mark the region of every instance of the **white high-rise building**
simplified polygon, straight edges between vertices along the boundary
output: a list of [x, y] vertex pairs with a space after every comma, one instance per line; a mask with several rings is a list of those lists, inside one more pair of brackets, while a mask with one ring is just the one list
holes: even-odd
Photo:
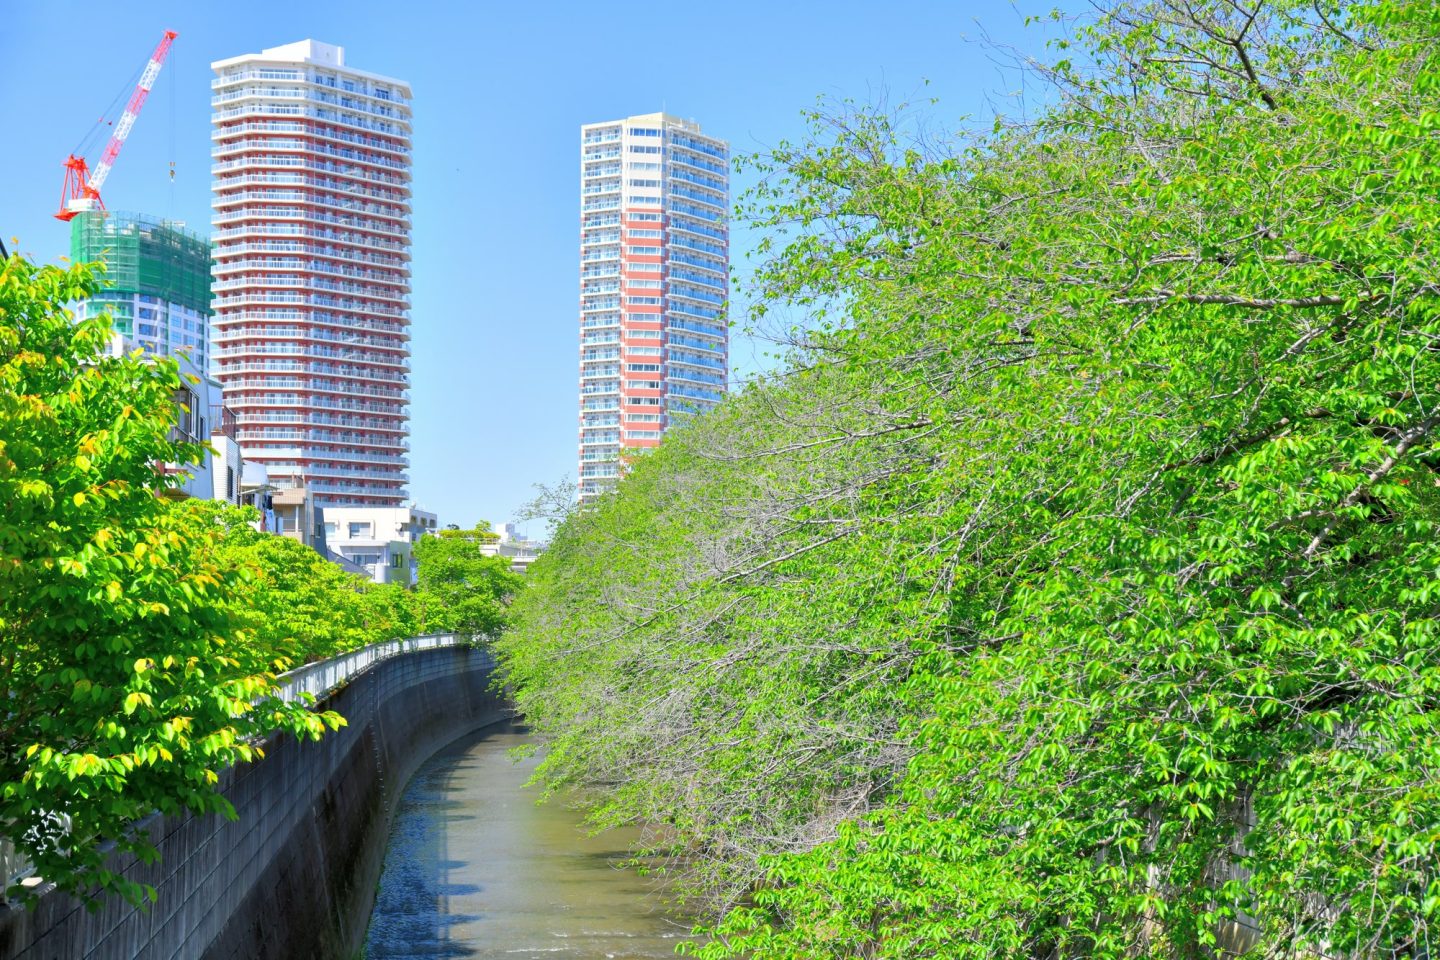
[[213, 63], [214, 308], [212, 369], [225, 388], [226, 404], [236, 412], [245, 458], [263, 464], [276, 488], [307, 488], [315, 505], [399, 506], [406, 501], [408, 426], [411, 92], [408, 83], [347, 66], [342, 47], [307, 40]]
[[705, 411], [724, 399], [728, 378], [728, 333], [722, 310], [728, 297], [728, 143], [703, 134], [697, 123], [657, 113], [581, 126], [581, 202], [579, 487], [582, 501], [613, 486], [623, 470], [622, 450], [653, 448], [678, 417]]

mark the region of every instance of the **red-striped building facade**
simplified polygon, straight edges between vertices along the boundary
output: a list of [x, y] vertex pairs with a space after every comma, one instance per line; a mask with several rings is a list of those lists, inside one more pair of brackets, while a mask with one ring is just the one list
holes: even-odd
[[410, 88], [405, 82], [347, 67], [342, 47], [307, 40], [213, 63], [213, 373], [224, 386], [226, 405], [235, 411], [244, 458], [265, 463], [272, 483], [282, 488], [306, 487], [317, 505], [399, 506], [407, 500], [411, 161]]

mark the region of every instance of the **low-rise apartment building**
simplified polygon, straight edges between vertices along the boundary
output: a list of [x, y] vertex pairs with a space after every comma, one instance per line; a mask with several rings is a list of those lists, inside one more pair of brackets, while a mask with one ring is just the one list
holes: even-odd
[[375, 582], [414, 585], [418, 570], [414, 558], [414, 545], [424, 534], [436, 532], [437, 515], [414, 506], [390, 507], [333, 506], [323, 507], [323, 531], [327, 548], [345, 560], [364, 568]]

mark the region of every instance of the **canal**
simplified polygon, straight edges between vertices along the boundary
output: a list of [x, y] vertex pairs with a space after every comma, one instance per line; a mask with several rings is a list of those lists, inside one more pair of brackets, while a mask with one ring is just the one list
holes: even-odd
[[507, 751], [533, 741], [523, 727], [503, 723], [462, 738], [423, 764], [408, 786], [395, 819], [366, 944], [368, 960], [400, 958], [505, 958], [509, 960], [646, 960], [673, 957], [676, 945], [688, 934], [688, 926], [665, 914], [655, 882], [617, 866], [636, 834], [616, 830], [591, 838], [582, 829], [580, 814], [558, 797], [538, 807], [534, 789], [521, 789], [537, 760], [514, 761]]

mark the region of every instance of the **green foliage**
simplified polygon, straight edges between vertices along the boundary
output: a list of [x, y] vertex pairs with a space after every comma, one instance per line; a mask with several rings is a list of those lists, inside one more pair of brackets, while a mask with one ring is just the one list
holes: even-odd
[[414, 547], [418, 568], [417, 592], [425, 599], [432, 629], [478, 637], [495, 635], [505, 621], [505, 602], [519, 587], [521, 579], [510, 570], [510, 560], [497, 556], [484, 556], [480, 545], [497, 541], [499, 537], [482, 524], [471, 530], [440, 530], [437, 535], [422, 538]]
[[793, 331], [790, 371], [753, 385], [640, 460], [614, 493], [565, 520], [513, 608], [514, 626], [498, 642], [522, 710], [551, 740], [541, 780], [602, 786], [596, 822], [645, 822], [719, 918], [691, 951], [705, 958], [1197, 957], [1218, 947], [1243, 955], [1420, 956], [1440, 931], [1440, 449], [1435, 439], [1440, 371], [1440, 116], [1434, 109], [1440, 15], [1431, 3], [1274, 3], [1247, 9], [1221, 2], [1117, 4], [1076, 35], [1046, 73], [1056, 96], [1039, 121], [936, 146], [865, 110], [815, 117], [815, 137], [756, 160], [763, 178], [746, 211], [767, 233], [755, 289], [758, 320], [806, 317]]
[[250, 638], [244, 650], [254, 668], [282, 671], [315, 660], [328, 658], [369, 644], [427, 632], [434, 627], [426, 613], [430, 602], [396, 584], [378, 584], [345, 570], [297, 540], [256, 530], [259, 514], [252, 508], [239, 508], [213, 501], [192, 501], [183, 506], [197, 526], [219, 527], [223, 532], [216, 561], [244, 576], [244, 585], [227, 598], [233, 617], [247, 628]]
[[110, 871], [100, 842], [113, 839], [119, 849], [150, 858], [155, 849], [133, 824], [154, 811], [234, 812], [214, 789], [219, 769], [259, 755], [256, 743], [277, 729], [312, 738], [344, 721], [272, 699], [273, 676], [246, 654], [248, 639], [226, 600], [240, 587], [238, 572], [218, 560], [220, 528], [196, 524], [159, 495], [174, 483], [156, 465], [197, 463], [200, 448], [172, 440], [175, 393], [183, 381], [174, 361], [103, 355], [111, 333], [106, 318], [76, 323], [63, 307], [98, 288], [90, 267], [38, 268], [13, 255], [0, 268], [0, 584], [0, 732], [0, 819], [4, 832], [48, 880], [81, 895], [113, 890], [135, 901], [154, 894]]

